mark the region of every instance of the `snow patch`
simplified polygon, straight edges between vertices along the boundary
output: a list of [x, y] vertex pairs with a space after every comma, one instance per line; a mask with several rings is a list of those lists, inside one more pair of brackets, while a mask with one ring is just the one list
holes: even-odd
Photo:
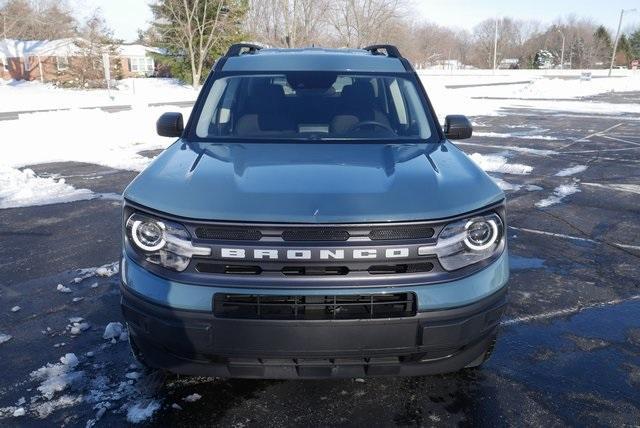
[[[70, 185], [66, 184], [64, 179], [47, 178], [37, 176], [33, 170], [29, 169], [20, 170], [0, 164], [0, 209], [52, 204], [59, 203], [64, 203], [95, 198], [96, 194], [88, 189], [77, 189]], [[25, 150], [27, 153], [31, 150]]]
[[554, 194], [545, 199], [536, 202], [535, 206], [542, 208], [557, 204], [561, 202], [563, 198], [570, 195], [575, 193], [580, 192], [580, 190], [577, 185], [577, 183], [573, 183], [569, 184], [564, 184], [559, 186], [554, 189]]
[[199, 400], [203, 397], [201, 395], [197, 393], [193, 393], [183, 398], [183, 401], [188, 402], [194, 402]]
[[58, 284], [56, 288], [57, 291], [64, 293], [70, 293], [72, 292], [71, 289], [61, 284]]
[[524, 175], [528, 174], [534, 169], [530, 166], [522, 164], [509, 164], [506, 157], [498, 155], [483, 155], [479, 153], [474, 153], [469, 156], [479, 167], [488, 172], [495, 172], [511, 174]]
[[490, 176], [492, 179], [501, 190], [506, 191], [517, 191], [522, 187], [519, 185], [510, 183], [500, 178], [492, 176]]
[[[107, 278], [111, 277], [119, 272], [119, 262], [114, 262], [110, 263], [97, 267], [95, 267], [80, 269], [77, 271], [78, 277], [74, 278], [73, 283], [79, 283], [88, 278], [96, 276], [100, 277]], [[90, 286], [94, 288], [99, 285], [95, 283]]]
[[577, 165], [575, 166], [563, 169], [554, 175], [557, 176], [564, 177], [574, 175], [580, 173], [584, 171], [588, 168], [586, 165]]
[[0, 334], [0, 344], [7, 342], [12, 339], [12, 336], [7, 334], [1, 333]]
[[533, 135], [518, 133], [507, 133], [485, 132], [474, 132], [473, 136], [485, 137], [500, 138], [512, 138], [523, 139], [540, 140], [544, 140], [551, 141], [560, 140], [559, 138], [545, 135]]
[[123, 332], [123, 327], [121, 323], [119, 322], [110, 322], [106, 327], [103, 335], [103, 339], [108, 340], [114, 339], [116, 338], [120, 338]]
[[160, 408], [160, 402], [156, 400], [144, 400], [137, 402], [130, 407], [127, 412], [127, 421], [134, 424], [140, 423], [152, 417], [155, 412]]
[[50, 363], [30, 373], [31, 378], [42, 382], [37, 389], [46, 399], [51, 399], [56, 392], [60, 392], [67, 388], [71, 384], [83, 378], [84, 372], [80, 371], [72, 371], [80, 362], [74, 353], [68, 353], [60, 358], [60, 363], [52, 364]]
[[21, 310], [21, 307], [16, 305], [17, 306], [15, 306], [11, 308], [11, 312], [17, 312]]

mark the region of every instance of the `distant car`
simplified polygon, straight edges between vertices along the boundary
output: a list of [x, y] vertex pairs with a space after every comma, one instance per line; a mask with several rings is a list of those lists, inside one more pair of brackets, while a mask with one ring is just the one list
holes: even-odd
[[491, 355], [504, 306], [509, 274], [506, 238], [505, 196], [491, 178], [448, 140], [470, 138], [473, 128], [465, 116], [447, 116], [443, 130], [415, 71], [393, 46], [381, 45], [358, 49], [262, 49], [251, 44], [234, 45], [213, 67], [185, 127], [180, 113], [164, 113], [156, 123], [159, 135], [179, 138], [128, 186], [124, 194], [121, 302], [133, 353], [145, 365], [181, 374], [254, 378], [311, 378], [414, 375], [448, 372], [481, 365]]

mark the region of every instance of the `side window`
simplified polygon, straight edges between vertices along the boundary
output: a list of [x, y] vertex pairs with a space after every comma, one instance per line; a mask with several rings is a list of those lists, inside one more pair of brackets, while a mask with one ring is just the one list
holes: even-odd
[[389, 86], [392, 101], [398, 116], [398, 122], [402, 125], [408, 125], [408, 116], [406, 106], [397, 80], [395, 78]]
[[57, 56], [56, 59], [57, 70], [59, 71], [63, 71], [68, 69], [69, 65], [69, 61], [67, 56]]

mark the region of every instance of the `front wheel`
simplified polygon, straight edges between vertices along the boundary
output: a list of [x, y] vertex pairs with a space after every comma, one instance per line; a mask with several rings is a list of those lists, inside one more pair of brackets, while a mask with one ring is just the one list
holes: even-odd
[[484, 353], [479, 356], [474, 360], [469, 363], [465, 368], [470, 369], [477, 368], [483, 365], [487, 361], [488, 361], [492, 354], [494, 350], [497, 338], [497, 333], [493, 333], [490, 339], [489, 345], [487, 347]]

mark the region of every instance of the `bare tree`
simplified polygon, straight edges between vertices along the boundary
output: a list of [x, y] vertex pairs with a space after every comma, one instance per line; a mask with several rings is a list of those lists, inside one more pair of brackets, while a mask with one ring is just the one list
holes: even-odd
[[327, 3], [325, 0], [251, 0], [248, 14], [245, 21], [247, 32], [250, 36], [266, 44], [276, 46], [296, 47], [307, 46], [320, 42], [321, 30], [325, 23], [324, 18], [325, 7]]
[[334, 32], [334, 43], [340, 46], [351, 47], [360, 47], [367, 44], [386, 41], [390, 34], [389, 29], [393, 26], [394, 22], [402, 17], [405, 3], [403, 0], [335, 0], [329, 5], [327, 18]]
[[0, 28], [2, 38], [8, 38], [26, 40], [48, 40], [73, 37], [76, 31], [77, 23], [73, 17], [70, 9], [65, 1], [45, 0], [9, 0], [0, 2]]

